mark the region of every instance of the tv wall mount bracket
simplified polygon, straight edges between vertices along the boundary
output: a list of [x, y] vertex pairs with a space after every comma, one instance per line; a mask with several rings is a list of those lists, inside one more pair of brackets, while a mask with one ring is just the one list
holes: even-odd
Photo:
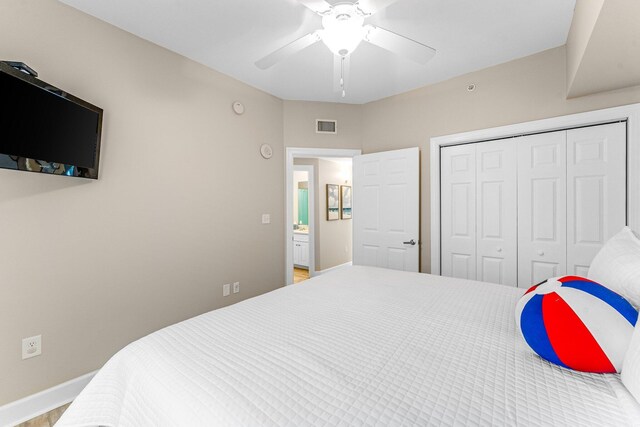
[[37, 78], [38, 77], [38, 73], [33, 69], [26, 64], [22, 62], [12, 61], [0, 61], [1, 62], [6, 64], [24, 73], [32, 76]]

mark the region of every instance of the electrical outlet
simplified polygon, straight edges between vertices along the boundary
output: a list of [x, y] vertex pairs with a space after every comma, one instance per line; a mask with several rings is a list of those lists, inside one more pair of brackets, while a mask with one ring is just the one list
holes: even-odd
[[233, 293], [239, 293], [240, 289], [240, 282], [234, 282], [233, 285]]
[[270, 224], [271, 220], [270, 219], [270, 214], [262, 214], [262, 224]]
[[31, 337], [22, 339], [22, 360], [26, 359], [41, 355], [42, 353], [42, 348], [41, 335]]
[[230, 295], [230, 284], [224, 284], [223, 287], [223, 297], [226, 297]]

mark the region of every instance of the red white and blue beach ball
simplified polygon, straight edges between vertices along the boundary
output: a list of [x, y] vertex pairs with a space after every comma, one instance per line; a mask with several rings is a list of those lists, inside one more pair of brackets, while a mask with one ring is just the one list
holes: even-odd
[[625, 354], [630, 342], [634, 327], [638, 319], [638, 311], [620, 295], [593, 281], [577, 276], [566, 276], [550, 279], [530, 288], [516, 305], [516, 322], [528, 346], [541, 357], [560, 366], [579, 371], [602, 373], [620, 372]]

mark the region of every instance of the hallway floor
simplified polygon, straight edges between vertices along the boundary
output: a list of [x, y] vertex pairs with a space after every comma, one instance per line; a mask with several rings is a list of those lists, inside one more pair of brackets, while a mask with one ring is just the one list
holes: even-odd
[[308, 270], [295, 267], [294, 268], [294, 284], [296, 284], [306, 280], [310, 278]]

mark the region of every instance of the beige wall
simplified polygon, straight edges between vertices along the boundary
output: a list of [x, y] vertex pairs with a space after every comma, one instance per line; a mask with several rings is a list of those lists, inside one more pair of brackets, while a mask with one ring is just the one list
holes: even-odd
[[581, 64], [605, 0], [577, 0], [571, 25], [568, 35], [566, 44], [567, 66], [566, 70], [568, 90], [572, 87], [575, 78]]
[[[338, 104], [319, 102], [283, 101], [284, 129], [284, 143], [286, 147], [322, 148], [345, 149], [362, 149], [362, 105]], [[337, 134], [319, 134], [315, 132], [316, 119], [337, 120]]]
[[[365, 105], [363, 109], [363, 149], [364, 153], [418, 146], [421, 150], [421, 251], [422, 271], [430, 272], [430, 239], [429, 142], [432, 137], [516, 123], [621, 105], [640, 102], [640, 87], [614, 91], [566, 100], [566, 62], [564, 46], [531, 56], [469, 74], [454, 79]], [[467, 92], [466, 88], [468, 83], [475, 83], [478, 88], [473, 92]]]
[[[575, 28], [584, 29], [592, 27], [573, 77], [569, 82], [568, 94], [571, 98], [640, 84], [640, 0], [578, 0], [577, 7], [567, 45], [568, 59], [568, 67], [574, 67], [570, 58], [577, 56], [574, 47], [582, 47], [587, 34], [580, 34]], [[593, 24], [591, 23], [598, 10], [597, 18]]]
[[[105, 109], [100, 179], [95, 181], [0, 170], [0, 268], [0, 405], [99, 368], [108, 358], [127, 343], [164, 326], [272, 289], [284, 284], [284, 197], [283, 108], [282, 101], [51, 0], [2, 0], [0, 17], [0, 58], [25, 61], [40, 73], [41, 78]], [[43, 355], [22, 362], [20, 352], [21, 338], [42, 333]], [[222, 299], [221, 285], [233, 281], [241, 281], [241, 293]], [[270, 161], [260, 158], [259, 145], [266, 142], [273, 144], [274, 154]], [[243, 117], [232, 114], [232, 101], [241, 100], [247, 108]], [[271, 213], [271, 225], [260, 225], [261, 213]]]
[[325, 270], [351, 261], [352, 247], [352, 220], [336, 220], [328, 221], [326, 212], [327, 206], [327, 195], [326, 184], [351, 185], [351, 168], [339, 163], [327, 160], [320, 159], [318, 179], [319, 188], [317, 192], [320, 219], [319, 224], [319, 235], [321, 239], [320, 250], [320, 256], [316, 265], [316, 271]]

